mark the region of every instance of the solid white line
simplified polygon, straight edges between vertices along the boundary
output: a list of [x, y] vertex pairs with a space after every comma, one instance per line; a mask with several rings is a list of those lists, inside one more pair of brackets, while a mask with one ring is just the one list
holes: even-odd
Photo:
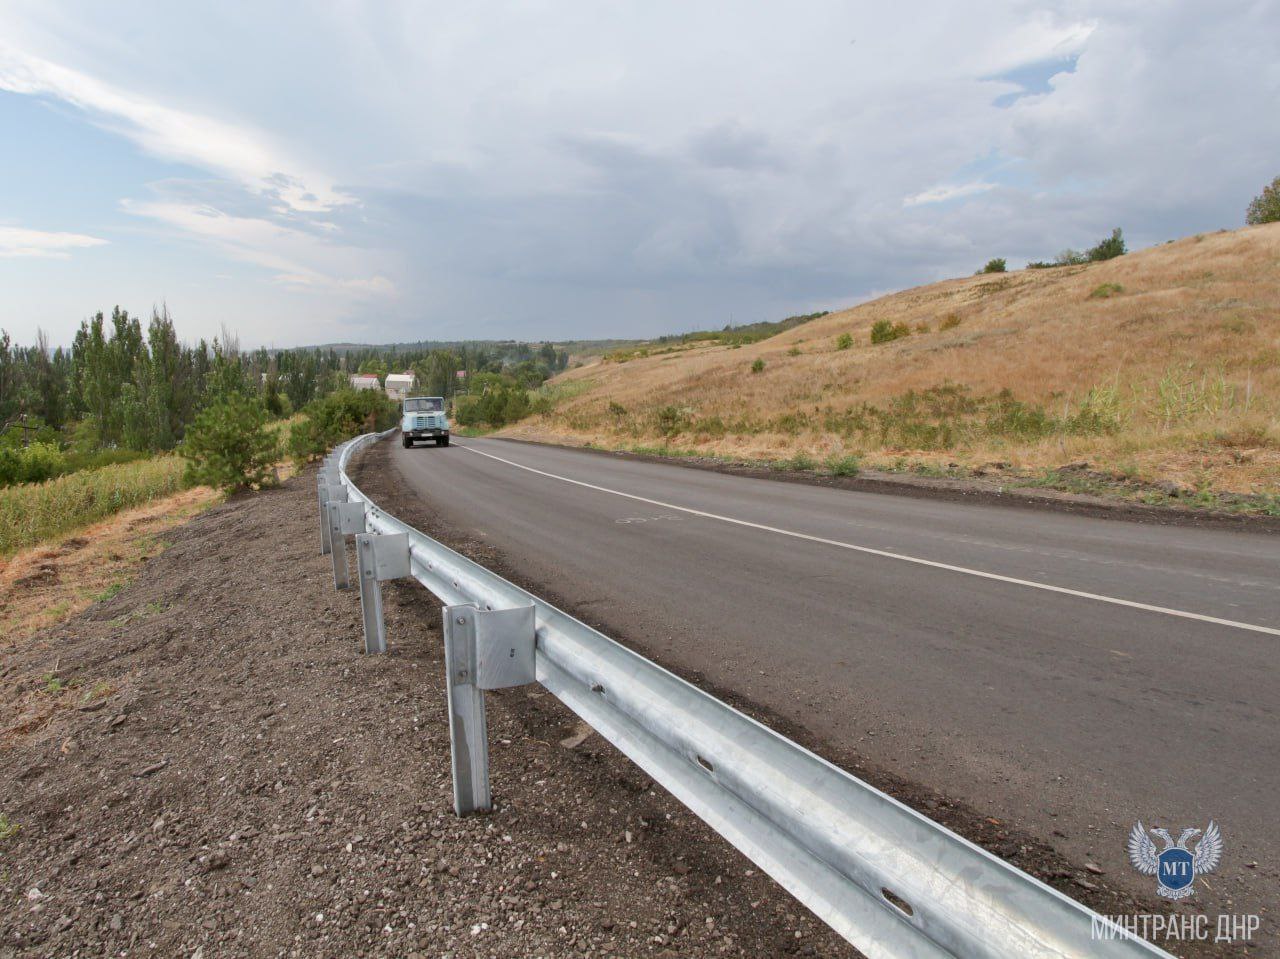
[[1278, 636], [1280, 629], [1236, 621], [1053, 585], [945, 563], [793, 531], [666, 502], [608, 488], [537, 469], [467, 446], [461, 446], [465, 450], [531, 473], [586, 488], [657, 506], [727, 523], [871, 555], [996, 581], [1186, 619]]

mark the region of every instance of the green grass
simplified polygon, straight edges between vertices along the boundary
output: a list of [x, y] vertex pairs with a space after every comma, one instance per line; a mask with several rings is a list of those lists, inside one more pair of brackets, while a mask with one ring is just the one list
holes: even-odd
[[109, 586], [94, 597], [95, 601], [102, 602], [110, 599], [117, 595], [124, 587], [125, 583], [118, 581]]
[[629, 448], [630, 452], [640, 455], [645, 455], [676, 458], [704, 458], [714, 460], [729, 460], [729, 458], [687, 449], [676, 448], [668, 446], [654, 446], [634, 445]]
[[824, 464], [825, 468], [835, 476], [856, 476], [860, 470], [861, 465], [858, 457], [853, 455], [833, 456], [827, 458]]
[[561, 403], [584, 393], [594, 386], [594, 379], [587, 377], [579, 379], [555, 383], [545, 382], [535, 390], [529, 391], [531, 410], [536, 413], [549, 413]]
[[771, 464], [773, 468], [788, 471], [814, 471], [817, 467], [817, 462], [811, 457], [803, 453], [798, 453], [789, 458], [773, 461]]
[[82, 703], [88, 703], [94, 700], [103, 698], [107, 696], [112, 692], [112, 688], [110, 684], [104, 681], [98, 681], [91, 687], [85, 691], [81, 699]]
[[182, 459], [173, 455], [162, 455], [143, 460], [78, 472], [41, 483], [28, 484], [0, 489], [0, 557], [65, 534], [119, 512], [177, 492], [184, 488]]
[[21, 827], [17, 823], [10, 820], [6, 814], [0, 812], [0, 841], [6, 840], [17, 834]]

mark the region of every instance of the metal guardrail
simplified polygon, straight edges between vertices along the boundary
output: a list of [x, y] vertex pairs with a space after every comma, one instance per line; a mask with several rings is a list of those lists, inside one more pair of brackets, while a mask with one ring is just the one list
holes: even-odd
[[[487, 646], [476, 644], [482, 618], [491, 611], [523, 610], [524, 630], [531, 607], [534, 636], [527, 637], [532, 676], [509, 664], [510, 679], [539, 683], [870, 959], [909, 957], [1144, 957], [1169, 955], [1152, 944], [1114, 929], [1111, 922], [561, 611], [393, 517], [362, 493], [345, 472], [352, 453], [388, 434], [366, 434], [335, 449], [321, 470], [322, 548], [332, 546], [336, 586], [347, 584], [346, 535], [356, 533], [367, 651], [385, 650], [377, 581], [406, 571], [446, 604], [446, 662], [457, 810], [488, 808], [488, 783], [483, 704], [483, 672], [501, 659], [525, 657], [519, 627], [491, 629]], [[382, 576], [369, 557], [382, 551]]]

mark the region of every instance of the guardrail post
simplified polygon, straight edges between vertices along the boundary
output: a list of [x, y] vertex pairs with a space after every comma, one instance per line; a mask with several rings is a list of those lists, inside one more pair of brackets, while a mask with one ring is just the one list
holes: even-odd
[[331, 544], [328, 519], [328, 485], [322, 476], [318, 483], [319, 514], [320, 520], [320, 535], [321, 555], [328, 555], [331, 551]]
[[455, 814], [460, 815], [491, 810], [486, 721], [482, 690], [510, 687], [534, 682], [535, 620], [533, 606], [504, 610], [480, 610], [471, 605], [447, 606], [443, 612], [445, 650]]
[[380, 581], [411, 576], [411, 568], [408, 536], [404, 534], [383, 534], [358, 533], [355, 538], [357, 563], [366, 654], [385, 654], [386, 641]]
[[343, 501], [334, 501], [334, 488], [331, 486], [328, 513], [333, 565], [335, 588], [346, 589], [350, 587], [349, 566], [346, 548], [346, 536], [365, 531], [364, 503], [358, 502], [354, 503]]

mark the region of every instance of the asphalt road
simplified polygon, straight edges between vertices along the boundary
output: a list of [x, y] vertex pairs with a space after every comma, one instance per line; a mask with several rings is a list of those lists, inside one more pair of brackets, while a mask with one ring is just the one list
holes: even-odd
[[1032, 832], [1077, 861], [1097, 862], [1112, 880], [1149, 895], [1156, 884], [1127, 865], [1124, 840], [1134, 820], [1179, 829], [1218, 821], [1226, 843], [1223, 867], [1196, 895], [1203, 904], [1233, 911], [1269, 911], [1277, 898], [1280, 857], [1280, 697], [1276, 667], [1280, 642], [1280, 535], [1148, 524], [784, 483], [509, 441], [460, 439], [450, 448], [401, 449], [397, 438], [393, 459], [410, 487], [451, 524], [497, 547], [512, 568], [664, 664], [696, 672], [800, 724], [818, 739]]

